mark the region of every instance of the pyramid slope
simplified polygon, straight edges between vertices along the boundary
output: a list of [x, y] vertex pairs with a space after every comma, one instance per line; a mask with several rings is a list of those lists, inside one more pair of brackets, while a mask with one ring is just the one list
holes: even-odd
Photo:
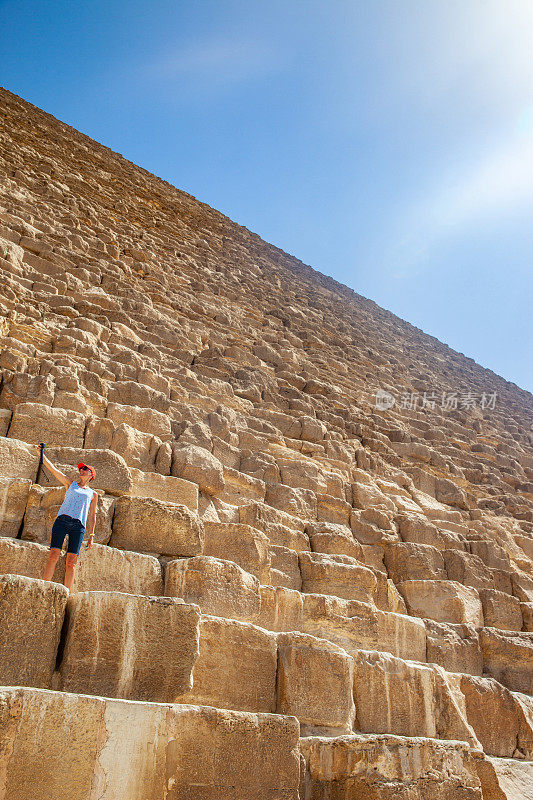
[[[0, 276], [0, 664], [0, 800], [58, 800], [66, 793], [84, 800], [172, 800], [313, 800], [370, 798], [374, 800], [513, 800], [527, 796], [533, 761], [533, 498], [532, 396], [198, 201], [5, 90], [0, 90]], [[65, 490], [39, 470], [35, 444], [42, 440], [53, 462], [72, 478], [80, 458], [95, 465], [99, 505], [94, 546], [80, 553], [73, 591], [62, 588], [66, 558], [60, 557], [52, 583], [43, 581], [52, 525]], [[376, 408], [376, 391], [387, 391], [397, 400], [390, 408]], [[441, 394], [458, 396], [458, 408], [441, 408]], [[401, 398], [418, 398], [415, 408]]]

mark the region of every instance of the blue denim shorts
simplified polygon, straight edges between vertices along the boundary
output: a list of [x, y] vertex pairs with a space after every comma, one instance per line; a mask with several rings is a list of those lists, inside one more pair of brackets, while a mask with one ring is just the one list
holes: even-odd
[[56, 519], [52, 527], [51, 543], [50, 548], [62, 549], [63, 543], [66, 536], [68, 536], [68, 544], [67, 553], [78, 554], [82, 543], [85, 531], [85, 527], [80, 520], [65, 514], [61, 514]]

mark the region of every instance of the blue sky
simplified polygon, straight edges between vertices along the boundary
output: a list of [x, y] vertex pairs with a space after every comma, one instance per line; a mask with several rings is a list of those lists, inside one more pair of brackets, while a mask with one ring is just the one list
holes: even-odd
[[275, 0], [219, 0], [68, 2], [0, 1], [0, 84], [224, 213], [268, 240], [525, 389], [533, 391], [531, 300], [533, 285], [533, 66], [533, 2], [529, 0]]

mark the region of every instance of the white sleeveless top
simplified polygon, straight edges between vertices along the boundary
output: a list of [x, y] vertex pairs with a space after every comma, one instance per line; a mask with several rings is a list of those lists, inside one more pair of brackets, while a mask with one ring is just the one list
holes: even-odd
[[94, 491], [88, 487], [80, 487], [74, 480], [67, 489], [63, 502], [60, 507], [57, 515], [65, 514], [80, 520], [85, 527], [91, 501], [93, 497]]

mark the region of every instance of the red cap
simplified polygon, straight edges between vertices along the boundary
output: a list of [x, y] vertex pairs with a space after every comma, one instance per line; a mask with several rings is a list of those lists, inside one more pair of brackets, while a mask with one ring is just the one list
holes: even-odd
[[88, 468], [91, 472], [92, 473], [92, 477], [91, 479], [92, 481], [95, 477], [95, 470], [93, 467], [82, 462], [81, 461], [78, 465], [78, 469], [84, 467]]

